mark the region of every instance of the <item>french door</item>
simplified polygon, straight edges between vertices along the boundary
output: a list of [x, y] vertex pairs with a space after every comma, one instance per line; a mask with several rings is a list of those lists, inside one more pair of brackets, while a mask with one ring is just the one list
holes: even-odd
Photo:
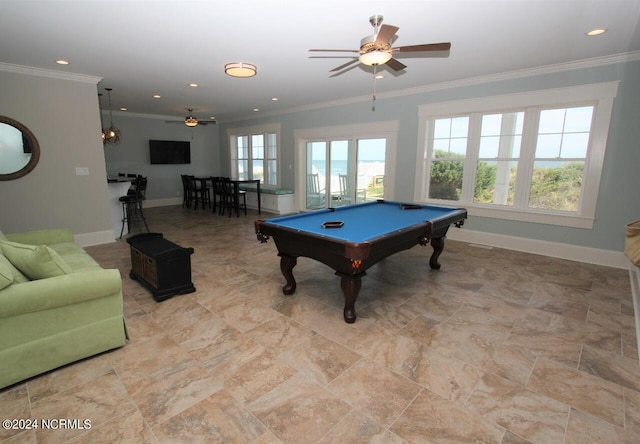
[[386, 139], [344, 139], [313, 141], [307, 141], [305, 157], [306, 173], [306, 209], [311, 210], [330, 207], [336, 207], [383, 198], [384, 194], [384, 186]]

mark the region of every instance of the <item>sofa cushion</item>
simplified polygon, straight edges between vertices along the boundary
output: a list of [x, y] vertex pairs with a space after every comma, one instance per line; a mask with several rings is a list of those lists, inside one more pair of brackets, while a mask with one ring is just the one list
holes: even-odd
[[19, 270], [30, 279], [34, 280], [70, 274], [72, 270], [54, 250], [44, 245], [36, 246], [0, 240], [0, 248], [8, 260]]
[[71, 268], [74, 273], [79, 272], [102, 269], [99, 263], [94, 259], [81, 247], [73, 242], [67, 243], [60, 243], [47, 245], [61, 256], [65, 263]]
[[29, 282], [29, 279], [19, 270], [6, 258], [2, 252], [0, 247], [0, 262], [2, 266], [11, 272], [13, 279], [13, 283]]
[[13, 274], [11, 270], [5, 262], [0, 261], [0, 291], [13, 283], [14, 283], [14, 279]]
[[0, 240], [7, 240], [6, 236], [3, 234], [1, 230], [0, 231]]

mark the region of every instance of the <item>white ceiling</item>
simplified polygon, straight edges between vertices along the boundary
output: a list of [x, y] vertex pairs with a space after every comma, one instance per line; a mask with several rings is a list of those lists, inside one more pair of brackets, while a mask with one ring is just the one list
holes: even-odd
[[[114, 110], [126, 105], [129, 113], [184, 117], [190, 107], [200, 119], [215, 115], [219, 122], [253, 115], [254, 107], [263, 115], [313, 104], [371, 95], [373, 90], [372, 68], [358, 65], [333, 78], [328, 71], [349, 60], [342, 58], [311, 58], [310, 48], [359, 49], [360, 39], [373, 33], [368, 17], [375, 14], [384, 15], [384, 23], [400, 27], [394, 46], [451, 41], [452, 45], [449, 57], [420, 57], [395, 54], [408, 68], [397, 73], [383, 67], [384, 78], [375, 82], [378, 94], [469, 78], [640, 51], [640, 0], [368, 0], [199, 0], [0, 0], [0, 62], [101, 77], [98, 89], [113, 88], [112, 101]], [[224, 74], [224, 64], [239, 61], [257, 65], [258, 76], [246, 79], [232, 78]], [[585, 32], [600, 26], [609, 30], [599, 37], [586, 37]], [[57, 58], [71, 61], [69, 66], [55, 65]], [[187, 86], [191, 81], [200, 84], [196, 89]]]

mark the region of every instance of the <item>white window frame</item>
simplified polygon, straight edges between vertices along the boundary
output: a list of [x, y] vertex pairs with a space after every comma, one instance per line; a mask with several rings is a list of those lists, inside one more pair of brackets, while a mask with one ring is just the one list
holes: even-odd
[[306, 211], [306, 181], [307, 173], [306, 168], [307, 142], [342, 140], [352, 140], [354, 148], [358, 139], [386, 139], [385, 156], [385, 170], [384, 199], [394, 200], [394, 173], [396, 169], [396, 160], [398, 129], [399, 125], [398, 121], [384, 121], [371, 123], [345, 125], [308, 129], [294, 130], [294, 137], [296, 149], [294, 154], [296, 193], [296, 199], [300, 211]]
[[[484, 217], [592, 229], [594, 223], [597, 200], [605, 154], [613, 104], [617, 91], [619, 81], [528, 92], [429, 104], [419, 106], [419, 130], [414, 198], [418, 202], [465, 207], [470, 215]], [[534, 107], [570, 107], [593, 104], [594, 111], [590, 142], [584, 172], [579, 212], [567, 212], [541, 209], [484, 204], [473, 202], [473, 192], [465, 194], [472, 197], [465, 200], [449, 201], [428, 198], [428, 189], [432, 154], [428, 142], [428, 135], [434, 119], [463, 115], [498, 113]], [[524, 145], [532, 141], [524, 141], [524, 133], [519, 164], [533, 162], [534, 151], [524, 155]], [[466, 155], [465, 160], [465, 175], [469, 171], [475, 171], [475, 164], [471, 169], [467, 166], [474, 161], [474, 156]], [[463, 186], [473, 186], [473, 181], [467, 179]], [[530, 176], [523, 179], [530, 182]]]
[[[281, 146], [280, 129], [280, 123], [269, 124], [227, 129], [227, 137], [229, 141], [230, 159], [230, 177], [237, 180], [239, 175], [238, 166], [238, 155], [236, 141], [237, 136], [245, 136], [248, 138], [249, 162], [250, 166], [252, 161], [251, 142], [252, 135], [265, 135], [264, 160], [263, 158], [264, 168], [264, 176], [265, 181], [264, 185], [274, 187], [279, 187], [281, 183], [281, 171], [280, 150]], [[268, 148], [266, 135], [269, 133], [276, 133], [276, 161], [277, 169], [276, 176], [277, 184], [267, 184], [266, 182], [268, 169], [266, 163], [270, 159], [267, 152]]]

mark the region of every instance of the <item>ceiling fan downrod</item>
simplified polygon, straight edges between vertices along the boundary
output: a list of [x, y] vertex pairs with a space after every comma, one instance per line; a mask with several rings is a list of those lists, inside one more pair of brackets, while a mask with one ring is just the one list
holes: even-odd
[[378, 35], [379, 27], [382, 22], [384, 17], [381, 15], [372, 15], [369, 19], [370, 24], [374, 27], [374, 34]]

